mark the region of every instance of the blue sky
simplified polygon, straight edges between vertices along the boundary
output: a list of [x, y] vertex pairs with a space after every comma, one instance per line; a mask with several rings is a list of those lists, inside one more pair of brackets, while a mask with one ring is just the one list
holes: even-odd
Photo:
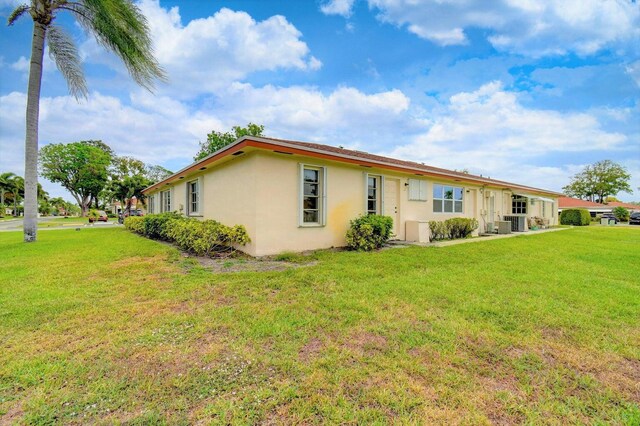
[[[492, 1], [472, 0], [166, 1], [144, 0], [138, 3], [150, 22], [157, 57], [171, 78], [152, 94], [136, 86], [116, 58], [83, 34], [70, 18], [62, 13], [57, 21], [71, 32], [80, 47], [90, 91], [89, 99], [76, 102], [50, 59], [45, 61], [40, 124], [40, 145], [100, 138], [121, 155], [129, 155], [176, 170], [188, 164], [210, 130], [225, 130], [251, 122], [265, 125], [267, 135], [337, 145], [453, 169], [467, 169], [473, 173], [559, 191], [585, 165], [607, 158], [621, 163], [630, 171], [635, 194], [619, 193], [621, 200], [640, 200], [640, 61], [640, 6], [633, 0]], [[0, 26], [0, 170], [23, 174], [24, 112], [32, 22], [25, 17], [13, 27]], [[18, 1], [0, 0], [0, 14], [4, 20]], [[44, 180], [43, 185], [52, 195], [70, 196], [60, 187]]]

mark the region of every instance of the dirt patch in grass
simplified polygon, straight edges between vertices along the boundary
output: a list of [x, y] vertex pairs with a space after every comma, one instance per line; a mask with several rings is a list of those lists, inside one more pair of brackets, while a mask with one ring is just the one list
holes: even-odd
[[199, 257], [188, 255], [198, 261], [199, 264], [215, 273], [259, 272], [278, 271], [282, 271], [295, 268], [306, 267], [315, 265], [318, 261], [313, 261], [306, 263], [297, 263], [282, 261], [278, 261], [267, 259], [262, 259], [246, 257], [215, 258]]
[[22, 401], [16, 401], [14, 405], [10, 407], [5, 414], [0, 416], [0, 425], [9, 425], [18, 424], [20, 419], [23, 417], [24, 413], [22, 406]]
[[300, 360], [306, 363], [312, 360], [317, 357], [323, 348], [323, 344], [321, 340], [317, 338], [313, 338], [307, 342], [300, 350], [298, 355]]
[[369, 332], [358, 332], [350, 335], [350, 336], [344, 344], [344, 347], [359, 354], [369, 356], [383, 352], [388, 348], [388, 341], [386, 337]]

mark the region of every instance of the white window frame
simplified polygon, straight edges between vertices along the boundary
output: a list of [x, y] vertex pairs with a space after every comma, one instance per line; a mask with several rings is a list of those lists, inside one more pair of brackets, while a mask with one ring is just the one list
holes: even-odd
[[408, 179], [409, 193], [408, 199], [411, 201], [423, 201], [423, 202], [427, 201], [428, 197], [427, 180], [410, 178]]
[[[186, 182], [186, 200], [187, 216], [202, 216], [201, 208], [202, 210], [202, 180], [199, 178]], [[196, 205], [197, 209], [193, 211], [192, 206], [193, 202], [192, 197], [193, 194], [191, 186], [194, 182], [196, 185], [196, 190], [195, 194], [196, 198]]]
[[[160, 211], [161, 213], [170, 212], [172, 211], [172, 190], [170, 189], [165, 189], [167, 190], [160, 191]], [[166, 202], [167, 200], [167, 195], [168, 197], [168, 203]]]
[[149, 214], [154, 214], [155, 212], [155, 204], [154, 206], [155, 200], [155, 195], [150, 195], [148, 198], [148, 203]]
[[[433, 213], [442, 214], [464, 214], [464, 195], [465, 191], [464, 187], [457, 186], [437, 183], [433, 184], [433, 196], [432, 207]], [[436, 187], [442, 187], [442, 198], [439, 198], [436, 194]], [[447, 188], [451, 188], [453, 199], [446, 198]], [[452, 206], [452, 211], [446, 211], [446, 202], [450, 201]], [[440, 201], [442, 207], [440, 211], [436, 210], [435, 205], [436, 201]], [[461, 198], [457, 199], [456, 196], [456, 191], [458, 188], [460, 190]], [[458, 201], [460, 204], [460, 211], [456, 211], [456, 204]]]
[[512, 195], [511, 204], [511, 214], [518, 215], [526, 215], [528, 211], [528, 198], [523, 196], [516, 195]]
[[[384, 176], [376, 174], [364, 173], [364, 215], [372, 214], [382, 215], [384, 211]], [[369, 178], [373, 178], [377, 180], [376, 197], [376, 211], [374, 214], [369, 208]]]
[[[325, 166], [321, 166], [303, 163], [299, 163], [299, 175], [298, 179], [299, 185], [298, 222], [298, 227], [321, 227], [326, 225], [327, 221], [326, 214], [327, 208], [327, 169]], [[317, 171], [318, 173], [318, 179], [317, 183], [319, 187], [317, 196], [318, 200], [318, 222], [304, 222], [304, 211], [309, 209], [304, 209], [305, 189], [305, 169]]]

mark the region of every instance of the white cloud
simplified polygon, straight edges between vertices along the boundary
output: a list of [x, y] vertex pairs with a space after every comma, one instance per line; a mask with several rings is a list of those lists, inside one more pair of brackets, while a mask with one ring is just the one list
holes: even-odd
[[535, 166], [540, 162], [539, 158], [553, 154], [559, 157], [588, 152], [619, 151], [627, 148], [628, 136], [603, 130], [597, 116], [586, 113], [565, 113], [549, 110], [528, 109], [521, 104], [516, 93], [504, 91], [501, 82], [491, 82], [472, 92], [462, 92], [451, 97], [448, 103], [438, 115], [427, 132], [417, 137], [411, 142], [389, 151], [388, 155], [401, 158], [409, 158], [429, 164], [452, 169], [470, 169], [471, 173], [481, 174], [495, 178], [559, 190], [571, 174], [567, 167]]
[[[242, 80], [252, 73], [260, 71], [290, 70], [313, 71], [322, 67], [321, 61], [310, 54], [307, 44], [301, 40], [302, 34], [284, 16], [276, 15], [259, 22], [246, 13], [223, 8], [211, 16], [192, 20], [185, 25], [182, 21], [178, 7], [167, 9], [160, 6], [157, 0], [142, 0], [139, 4], [141, 10], [148, 19], [157, 59], [169, 74], [169, 84], [159, 87], [160, 93], [167, 93], [183, 98], [216, 92], [234, 81]], [[82, 48], [83, 54], [88, 60], [105, 64], [123, 73], [127, 71], [91, 39]]]
[[640, 60], [638, 60], [632, 63], [631, 63], [626, 66], [626, 72], [632, 77], [636, 84], [640, 87]]
[[483, 0], [369, 0], [369, 6], [378, 10], [380, 20], [402, 26], [418, 36], [443, 46], [467, 43], [466, 29], [481, 28], [493, 32], [488, 38], [496, 49], [536, 57], [574, 52], [580, 55], [590, 55], [610, 45], [617, 46], [628, 42], [632, 47], [640, 35], [640, 9], [637, 4], [628, 0], [557, 0], [543, 1], [500, 0], [488, 2]]
[[[130, 155], [149, 163], [167, 165], [176, 168], [189, 164], [198, 149], [198, 142], [204, 140], [210, 130], [227, 131], [234, 125], [243, 125], [250, 121], [265, 125], [270, 136], [320, 141], [335, 145], [376, 147], [368, 142], [375, 135], [376, 143], [389, 143], [396, 138], [398, 128], [410, 130], [412, 125], [406, 114], [410, 104], [409, 99], [398, 90], [369, 94], [347, 87], [339, 88], [327, 95], [314, 88], [298, 87], [281, 88], [272, 86], [256, 88], [248, 84], [234, 83], [218, 97], [204, 102], [204, 106], [194, 109], [188, 103], [168, 97], [156, 96], [142, 90], [133, 93], [128, 103], [93, 91], [86, 102], [78, 102], [71, 96], [46, 97], [41, 99], [40, 126], [40, 145], [100, 138], [120, 155]], [[26, 97], [25, 93], [14, 92], [0, 97], [0, 169], [22, 174], [24, 157], [24, 116]], [[44, 189], [57, 188], [49, 184]], [[63, 195], [57, 189], [53, 193]]]
[[344, 17], [348, 17], [351, 15], [353, 6], [355, 0], [330, 0], [322, 4], [320, 8], [323, 13], [329, 15], [339, 15]]
[[[572, 163], [571, 154], [595, 152], [617, 152], [639, 143], [635, 138], [602, 130], [601, 113], [562, 113], [557, 111], [529, 109], [522, 105], [517, 94], [508, 92], [497, 82], [486, 84], [474, 91], [458, 93], [432, 111], [420, 110], [402, 91], [394, 90], [368, 94], [351, 87], [340, 87], [326, 94], [315, 87], [278, 87], [270, 85], [262, 87], [236, 82], [196, 107], [175, 98], [152, 95], [142, 90], [133, 93], [128, 102], [93, 92], [87, 101], [79, 103], [70, 96], [46, 97], [41, 100], [40, 144], [76, 141], [86, 139], [102, 139], [121, 155], [131, 155], [150, 163], [161, 164], [176, 169], [190, 163], [200, 141], [212, 130], [225, 131], [234, 125], [243, 125], [250, 121], [265, 125], [268, 136], [305, 140], [348, 147], [453, 169], [463, 169], [497, 178], [558, 190], [575, 171], [569, 166], [555, 166], [542, 158], [551, 154], [565, 156], [564, 162]], [[23, 159], [25, 94], [14, 92], [0, 98], [0, 169], [22, 174]], [[626, 120], [634, 111], [607, 110], [607, 119]], [[44, 188], [55, 194], [62, 195], [47, 184]]]
[[22, 72], [27, 72], [29, 69], [29, 65], [30, 65], [29, 61], [26, 57], [22, 56], [17, 60], [17, 61], [11, 64], [11, 68], [14, 70]]

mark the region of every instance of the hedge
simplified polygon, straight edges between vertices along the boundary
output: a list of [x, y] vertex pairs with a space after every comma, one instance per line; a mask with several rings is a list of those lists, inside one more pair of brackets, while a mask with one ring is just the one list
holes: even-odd
[[566, 209], [561, 212], [560, 217], [560, 224], [565, 225], [584, 226], [588, 226], [591, 221], [591, 217], [589, 211], [586, 209]]
[[144, 235], [144, 217], [134, 216], [130, 216], [124, 219], [124, 224], [125, 228], [140, 235]]
[[199, 220], [185, 217], [176, 213], [163, 213], [159, 214], [152, 214], [142, 217], [132, 216], [125, 219], [124, 224], [126, 229], [152, 239], [167, 241], [174, 243], [183, 250], [202, 256], [209, 256], [222, 253], [230, 253], [234, 251], [234, 247], [245, 245], [251, 241], [246, 230], [241, 224], [230, 227], [213, 220]]
[[447, 239], [455, 239], [466, 238], [470, 236], [472, 232], [478, 228], [478, 221], [474, 218], [452, 218], [445, 221], [429, 221], [430, 237], [429, 235], [430, 242]]
[[375, 215], [371, 214], [358, 217], [350, 222], [350, 227], [346, 234], [347, 247], [353, 250], [358, 250], [369, 251], [375, 249], [381, 248], [390, 238], [393, 225], [393, 220], [390, 216]]

